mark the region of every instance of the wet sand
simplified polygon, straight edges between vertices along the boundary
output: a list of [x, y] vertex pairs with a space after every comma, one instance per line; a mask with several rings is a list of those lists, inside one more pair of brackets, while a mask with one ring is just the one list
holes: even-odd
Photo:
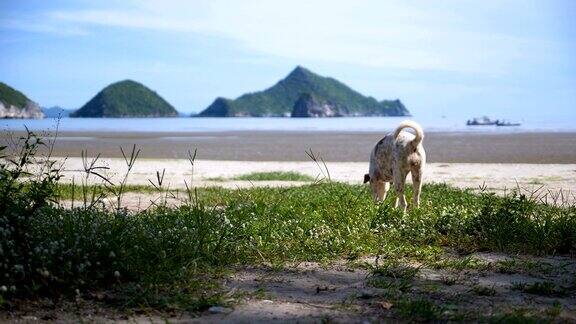
[[[104, 157], [121, 157], [120, 147], [129, 148], [135, 143], [141, 150], [141, 158], [186, 158], [188, 150], [198, 149], [198, 158], [208, 160], [267, 161], [310, 161], [305, 151], [311, 149], [322, 156], [326, 161], [341, 162], [359, 162], [366, 161], [373, 146], [383, 135], [382, 133], [366, 132], [283, 132], [268, 131], [250, 132], [244, 131], [224, 132], [157, 133], [149, 132], [118, 132], [109, 133], [91, 132], [70, 132], [60, 133], [54, 149], [54, 156], [79, 157], [82, 150], [87, 150], [90, 157], [99, 153]], [[544, 163], [565, 164], [576, 163], [576, 133], [522, 133], [504, 134], [482, 133], [431, 133], [426, 134], [424, 142], [429, 162], [452, 163]], [[3, 133], [0, 138], [4, 142], [7, 135]], [[21, 132], [14, 135], [20, 136]]]

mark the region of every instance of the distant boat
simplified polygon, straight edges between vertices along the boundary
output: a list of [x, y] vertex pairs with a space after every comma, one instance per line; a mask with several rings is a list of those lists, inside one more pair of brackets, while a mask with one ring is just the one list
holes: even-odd
[[496, 125], [498, 121], [499, 120], [492, 120], [489, 118], [485, 116], [481, 117], [476, 117], [471, 120], [468, 120], [467, 122], [467, 126], [477, 126]]
[[499, 120], [496, 121], [496, 126], [519, 126], [522, 124], [518, 122], [512, 122], [504, 120], [501, 121]]

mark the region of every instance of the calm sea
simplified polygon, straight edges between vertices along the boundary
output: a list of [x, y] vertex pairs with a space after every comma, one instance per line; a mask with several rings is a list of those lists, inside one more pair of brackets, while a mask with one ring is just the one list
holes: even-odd
[[[201, 118], [179, 117], [177, 118], [125, 118], [121, 119], [109, 118], [61, 118], [59, 126], [60, 131], [115, 132], [212, 132], [235, 131], [325, 131], [358, 132], [389, 131], [407, 117], [355, 117], [333, 118]], [[512, 127], [482, 126], [466, 126], [466, 120], [459, 118], [445, 118], [439, 117], [429, 118], [415, 116], [408, 118], [419, 122], [427, 132], [493, 132], [498, 133], [521, 132], [576, 132], [576, 119], [557, 116], [551, 116], [517, 120], [523, 125]], [[54, 130], [58, 121], [52, 117], [40, 120], [0, 120], [0, 129], [13, 131], [24, 130], [24, 126], [33, 131]]]

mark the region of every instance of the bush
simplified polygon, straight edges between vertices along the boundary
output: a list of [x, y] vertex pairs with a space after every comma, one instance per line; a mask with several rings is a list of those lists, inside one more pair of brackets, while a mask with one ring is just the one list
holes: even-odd
[[[54, 198], [55, 187], [60, 177], [60, 172], [49, 159], [39, 161], [36, 155], [39, 147], [48, 145], [35, 134], [28, 131], [26, 136], [19, 139], [15, 147], [16, 153], [8, 157], [7, 146], [0, 147], [0, 276], [0, 288], [14, 292], [18, 289], [31, 289], [42, 284], [46, 277], [46, 269], [38, 266], [33, 260], [37, 246], [34, 246], [31, 229], [34, 218], [44, 210]], [[39, 162], [39, 167], [32, 171], [32, 167]]]

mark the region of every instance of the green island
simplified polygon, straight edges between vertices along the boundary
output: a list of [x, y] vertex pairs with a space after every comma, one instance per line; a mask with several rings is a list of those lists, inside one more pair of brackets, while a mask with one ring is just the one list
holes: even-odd
[[[208, 107], [196, 116], [205, 117], [315, 117], [362, 116], [407, 116], [409, 112], [400, 100], [385, 100], [379, 101], [372, 97], [364, 96], [334, 78], [320, 76], [303, 67], [298, 66], [285, 78], [281, 80], [273, 86], [263, 91], [245, 94], [234, 100], [219, 97]], [[302, 110], [302, 100], [306, 103]], [[295, 106], [299, 100], [301, 105]]]
[[176, 109], [155, 92], [140, 83], [130, 80], [125, 80], [108, 85], [94, 97], [78, 110], [70, 114], [70, 117], [108, 117], [112, 118], [133, 117], [174, 117], [178, 115]]

